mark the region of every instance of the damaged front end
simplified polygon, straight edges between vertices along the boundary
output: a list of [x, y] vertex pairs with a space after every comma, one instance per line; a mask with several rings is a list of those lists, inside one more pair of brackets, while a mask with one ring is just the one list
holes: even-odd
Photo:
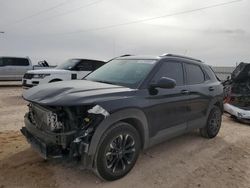
[[87, 161], [87, 156], [89, 145], [91, 141], [93, 134], [96, 128], [105, 118], [109, 116], [109, 113], [99, 105], [93, 105], [77, 107], [58, 107], [42, 106], [37, 104], [29, 103], [29, 112], [25, 116], [25, 127], [22, 128], [21, 131], [33, 148], [39, 152], [42, 157], [46, 159], [51, 158], [63, 157], [73, 159], [81, 159], [86, 165]]
[[229, 79], [223, 83], [224, 87], [224, 96], [225, 94], [224, 103], [224, 107], [225, 111], [231, 115], [233, 117], [243, 122], [245, 122], [249, 123], [250, 121], [250, 115], [249, 117], [250, 109], [250, 64], [246, 63], [240, 63], [233, 72], [231, 76], [231, 79]]

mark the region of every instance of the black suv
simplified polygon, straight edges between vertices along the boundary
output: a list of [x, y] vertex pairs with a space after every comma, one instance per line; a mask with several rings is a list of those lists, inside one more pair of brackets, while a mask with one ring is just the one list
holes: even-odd
[[116, 180], [126, 175], [133, 167], [141, 151], [165, 140], [182, 134], [195, 129], [199, 129], [202, 136], [208, 138], [213, 138], [218, 134], [221, 124], [223, 108], [223, 87], [209, 66], [196, 59], [170, 54], [157, 57], [139, 56], [129, 56], [114, 59], [89, 75], [82, 80], [60, 82], [38, 86], [27, 91], [23, 95], [24, 99], [30, 102], [29, 111], [25, 116], [25, 127], [21, 131], [34, 148], [45, 158], [62, 157], [73, 160], [79, 160], [86, 168], [91, 169], [102, 178], [108, 180]]

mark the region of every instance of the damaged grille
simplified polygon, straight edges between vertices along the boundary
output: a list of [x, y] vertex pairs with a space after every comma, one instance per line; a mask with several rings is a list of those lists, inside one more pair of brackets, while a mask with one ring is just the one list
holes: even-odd
[[57, 115], [53, 112], [52, 111], [40, 106], [32, 104], [34, 105], [31, 105], [30, 103], [29, 110], [29, 118], [32, 123], [38, 128], [42, 130], [44, 130], [53, 131], [57, 129], [57, 130], [62, 128], [62, 123], [57, 120]]

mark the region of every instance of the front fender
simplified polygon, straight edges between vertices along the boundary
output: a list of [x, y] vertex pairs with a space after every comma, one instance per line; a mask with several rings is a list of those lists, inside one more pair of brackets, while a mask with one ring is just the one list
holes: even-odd
[[144, 149], [148, 147], [149, 143], [149, 130], [147, 120], [145, 115], [144, 112], [139, 109], [131, 108], [127, 109], [126, 109], [118, 111], [113, 113], [101, 122], [96, 129], [93, 135], [89, 146], [88, 155], [91, 156], [92, 160], [92, 162], [99, 145], [99, 143], [103, 134], [115, 123], [129, 118], [135, 119], [139, 121], [142, 127], [141, 127], [143, 131], [143, 137], [144, 145], [143, 147]]

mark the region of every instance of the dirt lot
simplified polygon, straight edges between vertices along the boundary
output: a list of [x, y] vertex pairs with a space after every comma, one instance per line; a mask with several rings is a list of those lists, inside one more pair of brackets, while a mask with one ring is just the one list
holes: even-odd
[[190, 187], [235, 188], [250, 188], [250, 126], [236, 123], [227, 117], [223, 117], [223, 125], [218, 137], [212, 140], [207, 140], [201, 137], [195, 132], [177, 138], [159, 145], [141, 154], [139, 159], [134, 169], [123, 179], [113, 182], [102, 182], [91, 173], [83, 170], [73, 164], [62, 163], [59, 161], [45, 161], [36, 153], [31, 149], [19, 131], [23, 124], [23, 115], [27, 109], [26, 104], [21, 98], [22, 88], [16, 87], [0, 87], [0, 188], [15, 187], [60, 187], [64, 188], [91, 187], [106, 187], [113, 188], [134, 187], [141, 188], [150, 187]]

